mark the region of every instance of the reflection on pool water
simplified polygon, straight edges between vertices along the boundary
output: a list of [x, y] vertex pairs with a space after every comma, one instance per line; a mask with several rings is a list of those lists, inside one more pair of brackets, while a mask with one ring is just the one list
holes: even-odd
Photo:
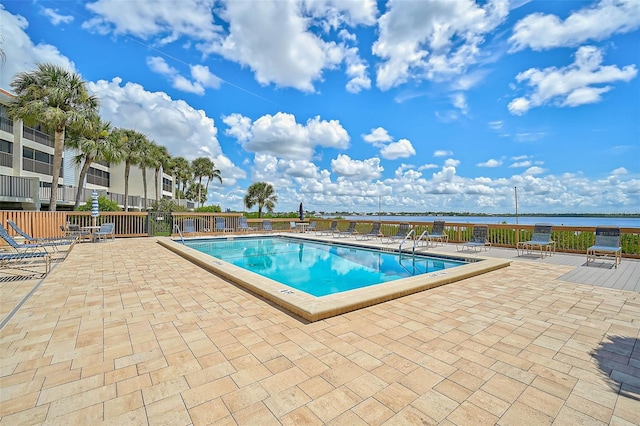
[[335, 244], [328, 244], [284, 237], [244, 237], [229, 239], [195, 240], [185, 241], [185, 245], [192, 248], [317, 297], [333, 294], [422, 274], [430, 273], [463, 265], [467, 262], [429, 256], [400, 254], [371, 249]]

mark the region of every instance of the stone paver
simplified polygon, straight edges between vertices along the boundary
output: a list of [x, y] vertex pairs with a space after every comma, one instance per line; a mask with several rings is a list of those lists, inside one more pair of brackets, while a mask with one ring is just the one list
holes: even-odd
[[[256, 296], [209, 273], [145, 238], [76, 246], [63, 263], [59, 263], [0, 332], [0, 424], [88, 424], [99, 421], [114, 424], [350, 424], [640, 424], [640, 293], [566, 282], [559, 279], [576, 266], [515, 260], [510, 267], [310, 324]], [[5, 315], [38, 281], [30, 280], [0, 286], [0, 314]]]

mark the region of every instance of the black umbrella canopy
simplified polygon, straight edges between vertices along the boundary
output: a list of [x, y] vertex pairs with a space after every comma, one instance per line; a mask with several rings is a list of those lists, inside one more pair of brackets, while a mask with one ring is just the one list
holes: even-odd
[[304, 214], [303, 205], [304, 204], [300, 203], [299, 208], [299, 217], [300, 221], [303, 221], [304, 219]]

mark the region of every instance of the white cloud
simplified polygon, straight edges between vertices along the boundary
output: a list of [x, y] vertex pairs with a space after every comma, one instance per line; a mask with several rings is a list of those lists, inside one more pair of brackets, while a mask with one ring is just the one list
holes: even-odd
[[393, 137], [389, 135], [387, 130], [381, 127], [374, 129], [370, 133], [362, 136], [365, 141], [380, 149], [381, 158], [392, 160], [403, 158], [407, 158], [416, 154], [416, 152], [410, 141], [406, 139], [401, 139], [395, 142], [393, 141]]
[[527, 16], [516, 23], [512, 35], [509, 40], [512, 45], [512, 51], [517, 51], [528, 47], [534, 50], [542, 50], [565, 46], [577, 46], [588, 40], [603, 40], [616, 33], [625, 33], [630, 32], [640, 27], [640, 3], [636, 0], [602, 0], [594, 5], [575, 11], [563, 21], [555, 15], [536, 13]]
[[74, 17], [70, 15], [63, 15], [59, 14], [56, 10], [49, 8], [42, 8], [41, 13], [48, 18], [53, 25], [56, 26], [62, 23], [68, 24], [74, 21]]
[[218, 131], [212, 118], [207, 117], [204, 111], [195, 109], [182, 100], [173, 100], [164, 92], [148, 92], [140, 84], [128, 83], [122, 85], [121, 78], [115, 78], [111, 81], [100, 80], [96, 82], [88, 82], [87, 86], [90, 92], [96, 94], [100, 100], [100, 114], [103, 119], [109, 121], [116, 127], [134, 129], [146, 135], [157, 143], [166, 147], [172, 156], [182, 156], [189, 159], [208, 155], [222, 172], [224, 185], [234, 185], [237, 179], [246, 177], [246, 173], [230, 161], [223, 152], [217, 138]]
[[65, 56], [54, 46], [44, 43], [34, 44], [26, 33], [26, 30], [29, 24], [25, 18], [19, 15], [14, 15], [5, 10], [4, 5], [0, 4], [0, 21], [2, 24], [2, 36], [4, 40], [2, 44], [2, 48], [6, 56], [6, 60], [0, 68], [0, 86], [5, 87], [9, 87], [9, 83], [13, 80], [17, 73], [35, 69], [37, 63], [53, 63], [73, 72], [77, 72], [74, 63]]
[[452, 104], [464, 114], [466, 115], [468, 112], [468, 106], [466, 101], [466, 97], [464, 93], [458, 92], [460, 93], [456, 93], [451, 96]]
[[629, 81], [637, 76], [637, 70], [635, 65], [626, 66], [621, 69], [613, 65], [606, 66], [602, 64], [602, 52], [598, 48], [591, 46], [583, 46], [576, 51], [574, 63], [564, 68], [550, 67], [541, 70], [532, 68], [518, 74], [515, 79], [520, 83], [524, 82], [533, 89], [529, 95], [514, 99], [509, 103], [508, 108], [511, 113], [517, 115], [522, 115], [532, 108], [549, 104], [561, 107], [573, 107], [589, 103], [595, 103], [601, 100], [601, 94], [610, 90], [612, 86], [601, 86], [601, 85], [618, 81]]
[[373, 158], [362, 161], [352, 159], [347, 155], [341, 154], [335, 159], [331, 160], [331, 167], [333, 172], [340, 176], [345, 176], [355, 178], [359, 180], [367, 180], [379, 178], [384, 169], [380, 164], [380, 160], [377, 158]]
[[158, 43], [163, 44], [169, 43], [181, 37], [188, 37], [198, 40], [210, 40], [219, 37], [220, 27], [214, 24], [214, 17], [212, 10], [213, 2], [208, 0], [181, 0], [179, 8], [175, 3], [161, 0], [142, 0], [125, 2], [118, 0], [98, 0], [86, 5], [87, 9], [97, 15], [83, 23], [84, 28], [103, 34], [113, 33], [117, 35], [131, 35], [147, 40], [160, 36]]
[[484, 43], [485, 37], [504, 21], [508, 13], [508, 0], [490, 0], [482, 6], [471, 0], [460, 0], [452, 1], [438, 0], [427, 2], [390, 0], [387, 4], [387, 11], [379, 20], [379, 37], [373, 46], [373, 53], [383, 60], [377, 71], [377, 86], [382, 90], [387, 90], [413, 79], [420, 80], [425, 79], [436, 80], [461, 74], [471, 65], [477, 62], [480, 45]]
[[434, 158], [435, 157], [438, 157], [449, 156], [453, 155], [453, 152], [449, 150], [438, 150], [433, 153]]
[[348, 79], [347, 90], [356, 93], [371, 86], [365, 62], [358, 56], [356, 48], [347, 48], [345, 39], [342, 43], [323, 39], [321, 34], [311, 31], [310, 25], [315, 24], [327, 30], [345, 25], [373, 25], [377, 10], [374, 2], [368, 0], [359, 2], [308, 2], [304, 8], [297, 2], [274, 1], [248, 2], [226, 2], [220, 10], [219, 17], [228, 22], [228, 32], [222, 38], [199, 44], [199, 48], [206, 53], [215, 53], [249, 68], [254, 72], [256, 80], [263, 85], [273, 84], [283, 87], [292, 87], [305, 92], [315, 92], [314, 83], [323, 79], [323, 71], [336, 69], [344, 60]]
[[171, 83], [174, 88], [182, 91], [199, 95], [204, 95], [205, 91], [205, 87], [214, 88], [216, 89], [220, 87], [221, 79], [209, 71], [208, 66], [194, 65], [190, 67], [191, 76], [196, 80], [192, 81], [181, 75], [178, 70], [171, 66], [161, 57], [147, 57], [147, 64], [151, 71], [165, 76]]
[[509, 166], [511, 168], [517, 168], [530, 167], [532, 163], [531, 161], [527, 160], [525, 161], [519, 161], [514, 163]]
[[382, 158], [392, 160], [414, 156], [416, 152], [412, 145], [410, 141], [406, 139], [401, 139], [396, 142], [390, 143], [385, 146], [381, 148], [380, 153]]
[[488, 160], [477, 164], [478, 167], [485, 167], [492, 168], [501, 166], [503, 163], [501, 160], [491, 159]]
[[296, 122], [295, 115], [279, 112], [274, 115], [264, 115], [253, 122], [249, 119], [238, 114], [227, 115], [223, 120], [230, 128], [225, 133], [236, 138], [246, 150], [260, 154], [268, 154], [280, 158], [295, 160], [309, 160], [313, 157], [316, 146], [323, 147], [332, 147], [338, 149], [347, 149], [350, 137], [338, 120], [322, 120], [317, 116], [308, 120], [304, 125]]
[[489, 122], [489, 127], [494, 130], [498, 130], [502, 129], [503, 126], [503, 122], [498, 120], [496, 121]]

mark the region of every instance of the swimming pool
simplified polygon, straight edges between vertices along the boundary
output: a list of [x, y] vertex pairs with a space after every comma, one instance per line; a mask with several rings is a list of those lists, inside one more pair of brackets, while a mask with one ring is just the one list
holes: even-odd
[[[304, 291], [295, 289], [278, 281], [223, 260], [201, 252], [169, 237], [157, 237], [157, 243], [220, 277], [263, 298], [308, 321], [313, 322], [405, 296], [479, 275], [509, 266], [509, 260], [486, 257], [475, 255], [471, 258], [463, 255], [457, 256], [443, 255], [444, 259], [458, 260], [471, 262], [452, 268], [439, 269], [420, 274], [388, 281], [380, 285], [373, 285], [321, 296], [315, 296]], [[201, 239], [195, 238], [184, 241], [204, 243], [214, 240], [230, 243], [248, 237], [242, 236], [224, 236], [224, 237]], [[312, 241], [326, 240], [326, 237], [286, 236], [291, 239], [295, 251], [296, 244]], [[340, 246], [374, 248], [375, 243], [359, 241], [339, 244]], [[290, 259], [292, 268], [299, 260], [300, 250]], [[397, 251], [387, 246], [381, 249], [377, 247], [377, 252]], [[331, 244], [333, 239], [327, 238]], [[303, 248], [303, 260], [305, 255]]]
[[292, 288], [319, 297], [396, 280], [457, 267], [469, 262], [430, 256], [401, 254], [339, 244], [330, 244], [278, 236], [236, 238], [232, 240], [186, 240], [185, 245], [199, 251], [279, 282]]

